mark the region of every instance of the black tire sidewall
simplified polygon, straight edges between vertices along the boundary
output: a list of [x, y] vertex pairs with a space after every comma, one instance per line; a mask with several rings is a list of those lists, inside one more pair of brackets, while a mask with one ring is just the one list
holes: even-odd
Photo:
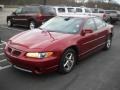
[[[12, 27], [13, 25], [12, 20], [10, 19], [8, 19], [7, 22], [8, 27]], [[12, 24], [8, 25], [8, 21], [12, 22], [10, 23]]]
[[[59, 70], [59, 72], [65, 74], [71, 72], [73, 68], [74, 67], [77, 60], [77, 56], [75, 50], [71, 49], [66, 49], [68, 50], [64, 50], [66, 51], [64, 52], [60, 61]], [[74, 60], [74, 65], [72, 67], [69, 71], [66, 71], [64, 67], [65, 57], [67, 53], [69, 53], [72, 52], [74, 56], [75, 60], [74, 58], [75, 62]]]
[[104, 50], [106, 50], [110, 49], [111, 47], [111, 43], [109, 48], [107, 46], [107, 41], [110, 40], [111, 40], [111, 42], [112, 44], [112, 37], [108, 36], [104, 47]]

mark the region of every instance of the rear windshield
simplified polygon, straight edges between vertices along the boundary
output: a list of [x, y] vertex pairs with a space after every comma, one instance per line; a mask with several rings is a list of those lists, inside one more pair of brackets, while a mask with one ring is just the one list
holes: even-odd
[[39, 13], [40, 11], [39, 7], [35, 6], [29, 6], [27, 7], [23, 7], [22, 13]]
[[115, 11], [106, 11], [106, 13], [109, 13], [107, 14], [112, 13], [118, 13]]

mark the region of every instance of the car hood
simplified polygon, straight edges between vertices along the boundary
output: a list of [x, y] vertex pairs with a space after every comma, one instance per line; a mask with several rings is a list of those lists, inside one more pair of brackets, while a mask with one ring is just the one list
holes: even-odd
[[53, 32], [42, 31], [38, 29], [34, 29], [36, 30], [29, 30], [21, 33], [17, 35], [16, 35], [10, 39], [11, 43], [12, 44], [14, 45], [18, 45], [23, 47], [31, 49], [38, 48], [44, 48], [50, 45], [54, 42], [58, 40], [62, 39], [66, 37], [70, 37], [72, 35], [70, 34], [65, 34], [61, 33]]

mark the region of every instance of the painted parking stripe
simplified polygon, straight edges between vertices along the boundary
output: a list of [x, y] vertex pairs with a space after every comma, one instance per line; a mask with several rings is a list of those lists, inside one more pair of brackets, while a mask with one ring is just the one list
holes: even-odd
[[0, 67], [0, 70], [6, 69], [11, 67], [13, 65], [6, 65], [8, 66]]
[[0, 63], [3, 62], [7, 61], [7, 59], [2, 59], [4, 60], [0, 60]]
[[0, 53], [0, 56], [4, 55], [4, 53]]
[[1, 41], [0, 46], [5, 45], [7, 43], [5, 41]]
[[1, 39], [2, 44], [6, 44], [6, 42], [2, 40]]
[[[12, 28], [11, 28], [4, 26], [0, 26], [0, 28], [2, 28], [10, 30], [22, 31], [23, 31], [23, 30]], [[1, 31], [3, 31], [2, 29]]]
[[0, 50], [3, 50], [3, 48], [0, 48]]
[[0, 46], [4, 45], [5, 44], [1, 43]]

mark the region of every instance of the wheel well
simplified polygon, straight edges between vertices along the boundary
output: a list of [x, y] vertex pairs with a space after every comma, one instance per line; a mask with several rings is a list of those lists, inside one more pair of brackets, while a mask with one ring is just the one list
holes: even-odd
[[113, 34], [111, 32], [110, 35], [111, 39], [113, 36]]
[[33, 21], [35, 22], [35, 20], [31, 18], [28, 20], [30, 24], [31, 21]]
[[76, 50], [75, 51], [77, 55], [79, 54], [79, 50], [77, 46], [74, 45], [69, 47], [65, 50], [70, 49]]

